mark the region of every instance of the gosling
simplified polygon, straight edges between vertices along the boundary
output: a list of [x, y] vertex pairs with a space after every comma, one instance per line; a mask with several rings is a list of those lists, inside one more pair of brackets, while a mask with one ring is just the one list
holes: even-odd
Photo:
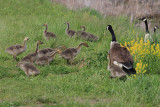
[[6, 52], [11, 55], [13, 55], [13, 59], [16, 60], [16, 56], [20, 55], [21, 54], [26, 51], [27, 47], [26, 45], [26, 41], [30, 40], [28, 39], [30, 38], [26, 37], [24, 39], [24, 44], [22, 45], [16, 45], [10, 46], [10, 47], [6, 49]]
[[17, 67], [20, 67], [25, 73], [28, 77], [33, 76], [35, 76], [39, 74], [40, 73], [38, 69], [31, 63], [27, 62], [19, 62], [17, 65]]
[[49, 63], [53, 60], [55, 55], [59, 53], [59, 55], [62, 51], [60, 49], [56, 49], [55, 53], [54, 51], [50, 56], [45, 56], [38, 58], [35, 62], [36, 64], [41, 65], [46, 65], [44, 64], [49, 65]]

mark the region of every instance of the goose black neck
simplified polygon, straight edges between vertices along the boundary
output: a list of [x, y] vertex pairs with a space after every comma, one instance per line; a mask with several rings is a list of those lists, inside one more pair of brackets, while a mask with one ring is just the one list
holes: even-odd
[[109, 29], [109, 30], [112, 36], [112, 41], [115, 41], [116, 43], [116, 39], [115, 34], [112, 28]]
[[148, 23], [146, 19], [145, 23], [146, 29], [146, 33], [149, 33], [148, 27]]

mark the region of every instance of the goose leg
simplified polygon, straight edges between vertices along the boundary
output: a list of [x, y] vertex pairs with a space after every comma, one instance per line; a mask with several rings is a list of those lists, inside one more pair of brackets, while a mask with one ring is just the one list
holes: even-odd
[[70, 62], [67, 58], [67, 64], [70, 64]]
[[73, 60], [72, 61], [71, 59], [70, 64], [73, 65]]
[[16, 61], [16, 57], [17, 56], [13, 55], [13, 60]]
[[112, 79], [116, 77], [111, 76], [108, 78]]
[[49, 66], [49, 61], [47, 61], [47, 65]]
[[28, 72], [27, 70], [25, 73], [29, 78], [30, 76]]

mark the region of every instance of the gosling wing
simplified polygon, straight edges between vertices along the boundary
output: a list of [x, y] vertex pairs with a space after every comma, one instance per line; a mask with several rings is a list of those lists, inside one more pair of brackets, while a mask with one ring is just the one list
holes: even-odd
[[60, 54], [60, 56], [66, 59], [71, 59], [73, 56], [73, 51], [70, 49], [66, 49], [65, 51]]

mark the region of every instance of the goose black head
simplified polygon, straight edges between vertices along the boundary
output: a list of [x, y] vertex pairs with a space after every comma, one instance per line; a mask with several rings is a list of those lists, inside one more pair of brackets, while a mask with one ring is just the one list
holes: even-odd
[[158, 25], [157, 27], [156, 25], [154, 28], [154, 34], [158, 28], [159, 29]]
[[157, 26], [155, 26], [154, 29], [159, 29], [159, 27]]
[[139, 19], [140, 20], [142, 20], [144, 22], [148, 20], [144, 17]]
[[110, 26], [109, 24], [106, 28], [107, 30], [111, 30], [112, 28], [111, 24]]

